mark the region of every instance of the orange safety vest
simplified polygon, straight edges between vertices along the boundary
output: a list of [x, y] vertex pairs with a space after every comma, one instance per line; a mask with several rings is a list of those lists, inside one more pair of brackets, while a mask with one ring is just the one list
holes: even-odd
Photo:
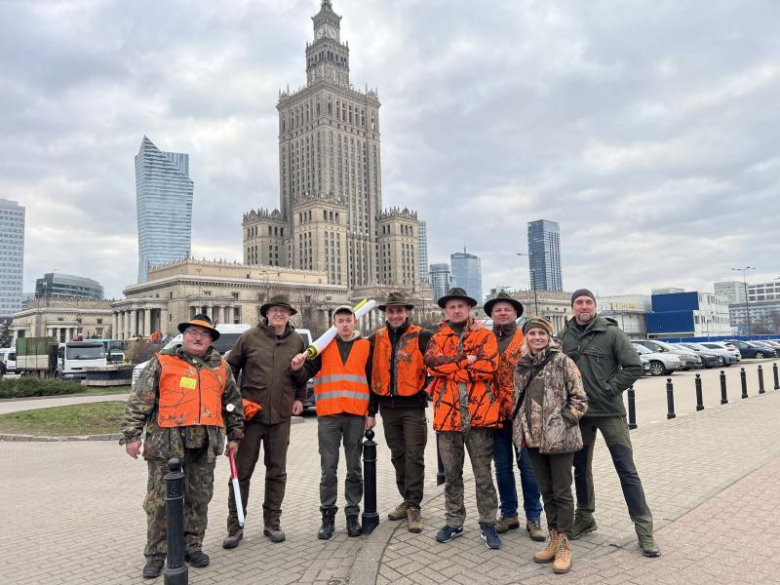
[[194, 365], [177, 356], [158, 354], [157, 358], [162, 368], [159, 381], [159, 403], [158, 426], [163, 427], [175, 427], [199, 425], [224, 427], [222, 398], [226, 386], [227, 374], [224, 360], [217, 368], [204, 367], [199, 369]]
[[494, 381], [494, 386], [500, 405], [501, 420], [511, 420], [513, 412], [514, 398], [514, 373], [518, 362], [522, 355], [521, 351], [524, 341], [524, 336], [520, 328], [518, 328], [509, 344], [504, 351], [499, 354], [499, 360]]
[[419, 349], [419, 334], [421, 327], [411, 324], [399, 339], [396, 349], [396, 361], [392, 363], [392, 344], [389, 338], [388, 329], [384, 327], [376, 331], [372, 367], [372, 389], [376, 395], [391, 396], [390, 379], [391, 368], [395, 368], [395, 394], [402, 396], [413, 396], [424, 389], [426, 378], [426, 371], [423, 355]]
[[367, 339], [357, 339], [353, 344], [346, 362], [343, 364], [336, 339], [330, 343], [321, 354], [321, 369], [313, 379], [314, 387], [315, 409], [318, 416], [324, 416], [340, 414], [351, 414], [364, 416], [368, 413], [369, 397], [369, 387], [366, 375], [366, 365], [369, 358], [370, 344]]

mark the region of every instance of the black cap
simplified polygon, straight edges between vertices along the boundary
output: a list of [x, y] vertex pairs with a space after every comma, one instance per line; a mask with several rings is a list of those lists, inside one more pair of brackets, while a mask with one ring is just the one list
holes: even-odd
[[582, 289], [578, 289], [572, 294], [571, 299], [571, 304], [573, 305], [576, 299], [583, 296], [590, 297], [595, 303], [596, 299], [593, 293], [589, 289], [583, 288]]

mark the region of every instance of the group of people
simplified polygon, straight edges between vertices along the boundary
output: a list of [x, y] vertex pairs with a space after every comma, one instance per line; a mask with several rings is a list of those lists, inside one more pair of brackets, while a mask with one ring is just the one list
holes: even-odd
[[[280, 523], [287, 479], [286, 466], [292, 416], [302, 413], [307, 381], [313, 377], [321, 472], [319, 491], [322, 521], [317, 537], [326, 541], [334, 535], [338, 506], [338, 463], [342, 446], [347, 470], [344, 486], [346, 532], [350, 538], [362, 534], [359, 515], [363, 491], [361, 458], [363, 433], [374, 427], [380, 415], [401, 501], [387, 516], [392, 521], [406, 520], [409, 532], [423, 532], [422, 506], [425, 477], [424, 455], [428, 437], [426, 409], [430, 407], [445, 476], [445, 522], [435, 536], [443, 544], [463, 534], [465, 517], [463, 467], [467, 451], [474, 474], [480, 534], [489, 549], [501, 548], [500, 534], [520, 527], [514, 464], [519, 468], [528, 537], [548, 544], [533, 556], [535, 562], [552, 564], [555, 573], [566, 573], [572, 565], [570, 541], [596, 529], [592, 462], [596, 431], [600, 430], [610, 452], [643, 555], [660, 556], [653, 534], [652, 518], [634, 462], [621, 394], [644, 372], [638, 356], [614, 321], [598, 315], [594, 294], [583, 288], [571, 295], [573, 317], [556, 337], [549, 322], [536, 316], [517, 326], [524, 306], [503, 292], [483, 306], [493, 323], [492, 330], [470, 315], [477, 302], [458, 287], [437, 301], [446, 318], [434, 333], [412, 323], [413, 305], [400, 293], [391, 293], [380, 308], [387, 322], [367, 339], [359, 335], [355, 311], [345, 304], [333, 312], [336, 338], [311, 360], [290, 319], [297, 312], [286, 297], [277, 295], [261, 306], [262, 321], [241, 336], [225, 361], [211, 344], [220, 334], [205, 314], [179, 325], [183, 344], [160, 352], [144, 370], [128, 400], [122, 428], [125, 451], [136, 459], [141, 452], [141, 435], [147, 431], [142, 454], [148, 465], [148, 487], [144, 505], [147, 517], [144, 577], [159, 576], [166, 556], [164, 481], [168, 458], [177, 457], [183, 462], [185, 477], [184, 536], [186, 561], [195, 568], [210, 564], [202, 547], [217, 455], [234, 453], [244, 515], [249, 502], [251, 480], [262, 448], [264, 458], [263, 535], [276, 544], [286, 539]], [[226, 550], [238, 547], [244, 535], [232, 489], [228, 490]], [[548, 532], [541, 527], [542, 501]], [[572, 469], [577, 501], [572, 495]]]

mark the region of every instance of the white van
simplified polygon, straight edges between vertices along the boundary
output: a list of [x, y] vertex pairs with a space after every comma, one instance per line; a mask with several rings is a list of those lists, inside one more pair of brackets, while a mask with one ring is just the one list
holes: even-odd
[[0, 348], [0, 361], [2, 361], [5, 366], [6, 373], [15, 373], [16, 365], [16, 348]]

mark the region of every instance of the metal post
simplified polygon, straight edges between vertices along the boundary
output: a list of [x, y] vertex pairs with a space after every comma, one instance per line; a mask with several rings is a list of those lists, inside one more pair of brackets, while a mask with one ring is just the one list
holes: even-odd
[[748, 398], [747, 383], [746, 376], [746, 372], [743, 366], [740, 373], [742, 393], [741, 398], [746, 399]]
[[628, 426], [630, 430], [637, 429], [636, 417], [635, 396], [635, 390], [633, 385], [629, 387], [627, 392], [628, 396]]
[[758, 382], [759, 388], [758, 393], [760, 394], [764, 394], [765, 392], [764, 381], [762, 365], [758, 364]]
[[379, 517], [377, 511], [377, 493], [376, 460], [376, 444], [373, 440], [375, 433], [371, 430], [367, 430], [365, 433], [366, 440], [363, 444], [364, 486], [365, 490], [364, 503], [364, 511], [362, 515], [362, 532], [370, 535], [379, 523]]
[[721, 397], [721, 405], [728, 404], [727, 391], [727, 385], [725, 373], [722, 369], [720, 375]]
[[702, 383], [701, 379], [700, 374], [696, 374], [695, 379], [695, 389], [697, 402], [696, 409], [698, 411], [704, 410], [702, 390]]
[[437, 486], [441, 485], [445, 483], [445, 475], [443, 463], [440, 452], [439, 444], [440, 434], [438, 431], [436, 434], [437, 464]]
[[184, 493], [184, 475], [182, 471], [180, 459], [173, 458], [168, 461], [169, 473], [165, 475], [166, 486], [167, 560], [164, 572], [164, 585], [188, 585], [188, 568], [184, 560], [184, 538], [183, 515]]
[[667, 416], [667, 420], [673, 419], [676, 417], [674, 403], [674, 393], [673, 384], [671, 378], [667, 378], [666, 390], [667, 394], [667, 405], [668, 409]]
[[773, 365], [774, 388], [776, 390], [780, 390], [780, 382], [777, 363], [776, 361]]

